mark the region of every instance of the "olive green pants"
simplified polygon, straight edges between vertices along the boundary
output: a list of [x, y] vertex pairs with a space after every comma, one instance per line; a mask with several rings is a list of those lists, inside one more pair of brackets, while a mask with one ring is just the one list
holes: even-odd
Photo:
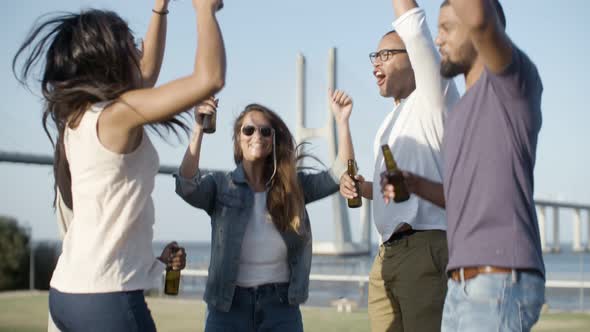
[[375, 258], [369, 278], [368, 310], [372, 332], [423, 332], [440, 331], [444, 303], [447, 285], [447, 276], [445, 271], [448, 260], [448, 252], [446, 240], [446, 232], [434, 230], [417, 232], [413, 234], [380, 246], [378, 254]]

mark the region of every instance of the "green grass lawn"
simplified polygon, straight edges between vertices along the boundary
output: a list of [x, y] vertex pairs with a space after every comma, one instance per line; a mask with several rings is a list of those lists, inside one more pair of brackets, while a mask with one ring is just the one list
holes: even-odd
[[[37, 331], [46, 331], [47, 315], [47, 292], [19, 292], [17, 293], [0, 293], [0, 331], [28, 332]], [[148, 298], [148, 302], [159, 331], [171, 332], [188, 331], [202, 331], [205, 307], [203, 301], [161, 298]], [[338, 313], [332, 308], [304, 307], [302, 309], [305, 331], [310, 332], [348, 332], [369, 331], [368, 319], [366, 310], [361, 310], [348, 314]], [[574, 313], [549, 313], [542, 316], [534, 331], [590, 332], [590, 314]]]

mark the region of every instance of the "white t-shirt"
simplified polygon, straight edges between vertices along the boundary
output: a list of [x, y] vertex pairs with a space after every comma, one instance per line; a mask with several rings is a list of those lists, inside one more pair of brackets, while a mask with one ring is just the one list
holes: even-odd
[[417, 230], [446, 229], [446, 219], [444, 210], [425, 200], [413, 195], [407, 201], [400, 203], [391, 203], [386, 206], [382, 198], [380, 182], [380, 174], [386, 170], [380, 145], [387, 144], [391, 147], [395, 160], [400, 168], [442, 184], [442, 170], [441, 149], [444, 123], [447, 113], [460, 97], [453, 81], [442, 78], [440, 74], [440, 58], [436, 49], [426, 22], [424, 11], [417, 7], [399, 17], [392, 25], [404, 42], [415, 74], [416, 89], [387, 115], [376, 135], [374, 143], [373, 208], [374, 222], [384, 242], [405, 222]]
[[287, 248], [285, 242], [273, 223], [271, 217], [268, 213], [266, 206], [267, 192], [257, 192], [255, 195], [253, 213], [247, 223], [241, 249], [240, 261], [238, 270], [237, 285], [241, 287], [253, 287], [270, 283], [277, 283], [288, 282], [290, 276], [289, 267], [287, 261]]
[[84, 115], [78, 127], [74, 129], [67, 128], [64, 135], [65, 151], [70, 167], [72, 181], [73, 217], [68, 226], [63, 242], [63, 248], [51, 281], [51, 287], [66, 293], [98, 293], [147, 289], [153, 287], [155, 282], [164, 270], [165, 266], [153, 256], [152, 245], [154, 217], [154, 208], [151, 195], [159, 165], [159, 157], [148, 136], [144, 133], [140, 144], [133, 152], [126, 154], [117, 154], [106, 149], [99, 140], [97, 132], [97, 123], [100, 113], [108, 103], [100, 103], [91, 107]]

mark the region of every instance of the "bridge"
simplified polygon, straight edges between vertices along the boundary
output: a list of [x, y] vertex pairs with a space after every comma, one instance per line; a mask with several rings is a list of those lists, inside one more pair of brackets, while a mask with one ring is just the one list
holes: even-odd
[[[560, 252], [562, 248], [560, 241], [561, 227], [571, 221], [573, 225], [573, 245], [572, 250], [577, 252], [590, 251], [590, 205], [546, 200], [537, 200], [535, 203], [537, 208], [542, 248], [544, 252]], [[360, 242], [352, 241], [349, 215], [345, 200], [337, 194], [331, 196], [332, 204], [332, 217], [334, 238], [332, 242], [314, 243], [314, 253], [332, 255], [369, 255], [371, 251], [371, 201], [364, 199], [360, 215], [361, 233]], [[324, 139], [328, 142], [329, 160], [333, 161], [336, 157], [337, 149], [337, 138], [333, 114], [326, 106], [327, 120], [324, 126], [319, 128], [305, 128], [306, 101], [305, 88], [306, 79], [305, 72], [306, 68], [304, 54], [298, 54], [296, 58], [296, 140], [300, 142], [312, 138], [319, 138]], [[11, 163], [53, 166], [53, 156], [39, 155], [6, 151], [0, 151], [0, 163]], [[336, 49], [332, 48], [329, 52], [327, 88], [333, 89], [337, 88], [336, 63]], [[174, 165], [162, 165], [159, 170], [159, 174], [173, 174], [179, 166]], [[587, 234], [585, 244], [582, 235], [583, 224], [586, 224]], [[552, 239], [550, 240], [548, 234], [548, 229], [552, 229]], [[564, 217], [571, 215], [570, 219]]]

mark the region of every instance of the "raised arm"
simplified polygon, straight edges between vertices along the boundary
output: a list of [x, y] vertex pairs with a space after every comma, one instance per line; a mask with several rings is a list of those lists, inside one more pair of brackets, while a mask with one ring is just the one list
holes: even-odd
[[417, 8], [418, 6], [417, 2], [413, 0], [392, 0], [393, 5], [396, 16], [399, 17], [406, 13], [408, 11], [414, 8]]
[[192, 0], [197, 13], [197, 27], [198, 43], [194, 70], [191, 75], [152, 89], [133, 90], [123, 94], [119, 99], [105, 110], [105, 114], [101, 115], [101, 121], [109, 127], [117, 128], [124, 132], [130, 132], [146, 124], [161, 122], [187, 110], [194, 105], [219, 91], [223, 87], [225, 79], [225, 52], [221, 33], [215, 15], [216, 10], [220, 6], [221, 0]]
[[180, 196], [188, 203], [193, 206], [205, 210], [210, 216], [213, 212], [215, 199], [216, 199], [217, 188], [214, 175], [208, 174], [199, 174], [199, 168], [200, 154], [203, 135], [203, 116], [207, 114], [212, 114], [216, 112], [217, 104], [217, 100], [210, 98], [196, 107], [195, 108], [195, 123], [192, 136], [188, 147], [183, 158], [179, 173], [176, 177], [176, 193]]
[[345, 92], [338, 90], [331, 92], [330, 90], [330, 106], [337, 126], [338, 146], [337, 158], [342, 162], [346, 164], [349, 159], [354, 159], [354, 153], [349, 123], [350, 116], [352, 111], [353, 103], [352, 99]]
[[330, 170], [317, 173], [310, 173], [300, 172], [298, 175], [303, 188], [305, 201], [305, 204], [321, 199], [338, 191], [340, 178], [346, 170], [347, 159], [354, 159], [354, 154], [349, 124], [349, 120], [352, 109], [352, 99], [342, 91], [329, 91], [329, 103], [337, 126], [338, 146], [338, 150], [336, 158]]
[[501, 73], [512, 62], [512, 44], [505, 31], [504, 23], [502, 23], [498, 14], [499, 3], [495, 0], [449, 0], [450, 4], [461, 21], [469, 30], [471, 40], [487, 68], [495, 74]]
[[157, 81], [163, 60], [166, 42], [167, 21], [168, 5], [170, 0], [155, 0], [149, 25], [143, 41], [142, 50], [143, 50], [140, 64], [143, 81], [143, 87], [148, 88], [153, 87]]
[[445, 111], [445, 96], [449, 93], [456, 93], [456, 89], [451, 81], [443, 79], [440, 73], [440, 57], [435, 45], [427, 23], [424, 10], [420, 9], [415, 0], [392, 0], [394, 9], [397, 19], [394, 21], [393, 26], [405, 45], [410, 62], [414, 73], [417, 93], [424, 97], [423, 100], [430, 104], [431, 109], [438, 111]]
[[200, 154], [203, 135], [203, 116], [209, 114], [216, 112], [217, 105], [217, 101], [211, 98], [196, 107], [195, 108], [195, 123], [189, 145], [185, 153], [180, 169], [180, 175], [185, 178], [189, 179], [194, 177], [197, 173], [199, 166]]

